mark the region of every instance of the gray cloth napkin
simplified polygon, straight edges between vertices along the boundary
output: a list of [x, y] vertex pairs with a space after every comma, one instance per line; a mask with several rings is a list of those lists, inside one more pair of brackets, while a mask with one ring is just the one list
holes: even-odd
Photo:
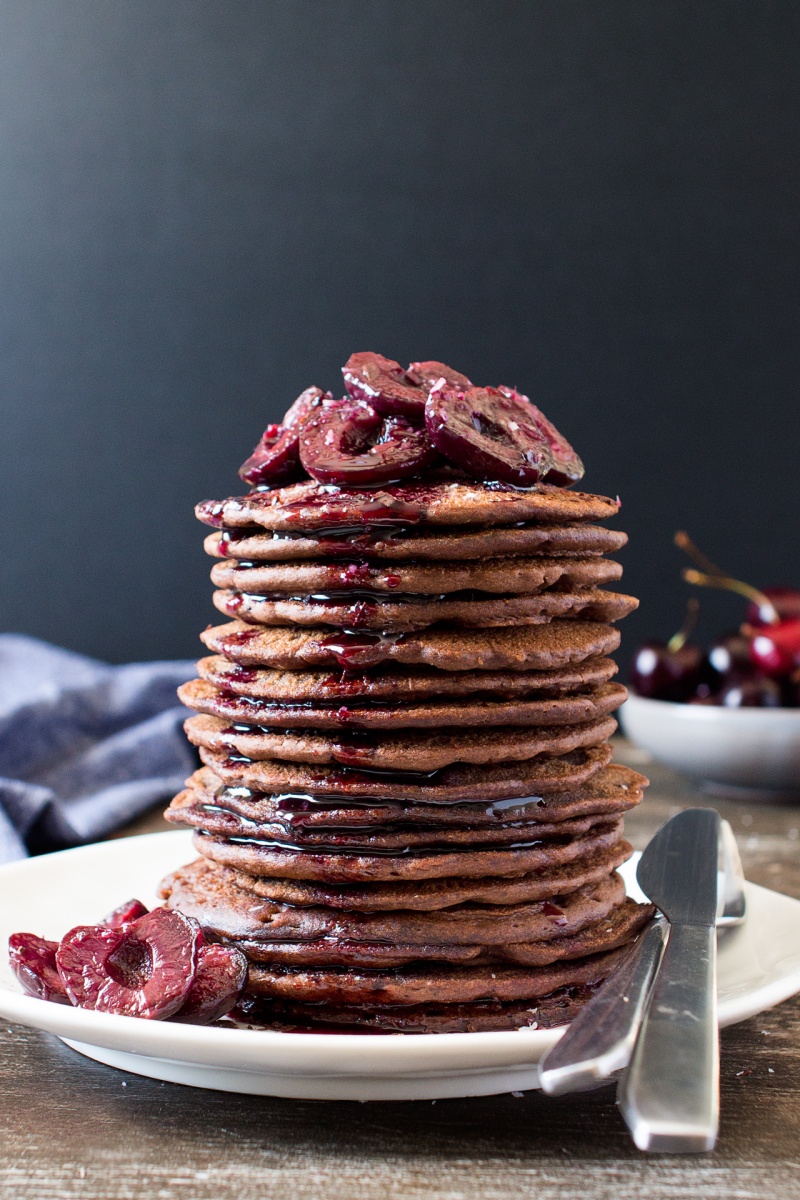
[[28, 854], [83, 843], [105, 835], [139, 815], [156, 802], [178, 791], [197, 762], [180, 726], [187, 711], [178, 705], [175, 688], [196, 674], [190, 661], [151, 662], [112, 666], [22, 635], [0, 634], [0, 862], [21, 858]]

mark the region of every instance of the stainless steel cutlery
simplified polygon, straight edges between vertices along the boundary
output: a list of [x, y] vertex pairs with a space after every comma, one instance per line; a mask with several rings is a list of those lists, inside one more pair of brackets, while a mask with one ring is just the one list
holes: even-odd
[[640, 886], [661, 911], [621, 966], [580, 1013], [540, 1065], [541, 1087], [551, 1094], [594, 1088], [628, 1066], [619, 1086], [619, 1104], [638, 1147], [648, 1150], [695, 1151], [713, 1147], [718, 1119], [718, 1038], [716, 1020], [716, 928], [742, 923], [745, 913], [743, 875], [732, 829], [711, 809], [687, 810], [668, 821], [650, 842], [639, 863], [637, 878]]

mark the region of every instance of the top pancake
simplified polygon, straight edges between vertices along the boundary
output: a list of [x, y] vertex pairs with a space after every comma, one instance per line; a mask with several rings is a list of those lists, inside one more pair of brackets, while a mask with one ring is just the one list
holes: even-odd
[[619, 501], [544, 484], [522, 490], [509, 485], [466, 482], [438, 482], [427, 485], [395, 485], [373, 490], [353, 490], [310, 481], [218, 501], [205, 501], [195, 507], [198, 519], [211, 526], [236, 528], [256, 525], [270, 530], [292, 532], [342, 525], [396, 523], [400, 525], [506, 525], [521, 521], [561, 522], [598, 521], [617, 516]]
[[512, 527], [405, 529], [374, 525], [349, 531], [345, 525], [339, 534], [320, 536], [315, 534], [266, 532], [258, 527], [211, 533], [204, 541], [206, 552], [213, 557], [259, 561], [281, 562], [352, 557], [394, 561], [422, 561], [480, 559], [496, 556], [561, 555], [585, 556], [613, 553], [627, 543], [627, 534], [591, 525], [522, 525]]

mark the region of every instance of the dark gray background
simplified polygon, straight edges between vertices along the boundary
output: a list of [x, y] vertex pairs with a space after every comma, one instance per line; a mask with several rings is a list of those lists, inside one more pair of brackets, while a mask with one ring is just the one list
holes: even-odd
[[[711, 555], [754, 583], [800, 582], [796, 539], [798, 496], [798, 152], [800, 9], [795, 1], [456, 0], [5, 0], [0, 7], [0, 348], [2, 535], [1, 624], [113, 660], [195, 654], [198, 630], [214, 617], [194, 501], [237, 492], [236, 470], [261, 431], [310, 382], [336, 388], [341, 365], [353, 349], [375, 349], [400, 360], [439, 357], [482, 382], [517, 383], [564, 431], [588, 463], [586, 486], [623, 497], [621, 524], [631, 535], [625, 583], [643, 602], [626, 627], [626, 649], [646, 633], [668, 635], [680, 622], [686, 595], [671, 534], [687, 526]], [[739, 617], [737, 600], [708, 598], [705, 629]]]

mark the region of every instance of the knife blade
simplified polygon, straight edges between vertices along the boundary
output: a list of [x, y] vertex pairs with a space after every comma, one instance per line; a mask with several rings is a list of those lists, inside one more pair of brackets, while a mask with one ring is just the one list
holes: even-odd
[[711, 1150], [716, 1142], [719, 1118], [719, 1053], [716, 993], [716, 929], [719, 816], [713, 809], [690, 809], [676, 815], [662, 827], [646, 848], [639, 863], [636, 877], [642, 890], [667, 918], [671, 929], [628, 1069], [619, 1085], [618, 1102], [638, 1148], [645, 1150], [676, 1153]]

